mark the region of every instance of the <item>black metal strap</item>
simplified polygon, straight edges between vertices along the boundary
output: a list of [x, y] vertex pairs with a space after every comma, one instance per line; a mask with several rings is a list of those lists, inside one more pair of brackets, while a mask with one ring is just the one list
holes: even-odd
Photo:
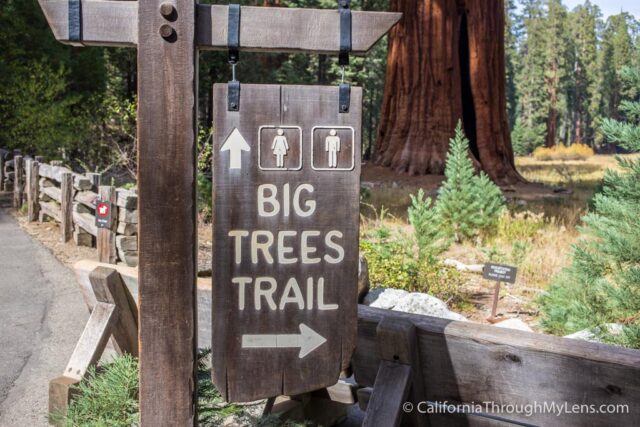
[[228, 41], [227, 41], [229, 53], [229, 62], [233, 64], [239, 62], [240, 32], [240, 4], [229, 4], [228, 9]]
[[339, 5], [340, 25], [340, 42], [339, 65], [344, 66], [349, 65], [349, 54], [352, 48], [352, 18], [350, 6], [350, 0], [338, 0]]
[[74, 42], [80, 43], [82, 40], [82, 7], [81, 0], [69, 0], [68, 5], [68, 23], [69, 33], [68, 35], [69, 41]]
[[240, 97], [240, 82], [236, 81], [237, 80], [233, 80], [228, 82], [228, 111], [239, 111]]
[[235, 73], [235, 65], [239, 62], [240, 32], [240, 4], [229, 4], [228, 21], [228, 45], [229, 63], [232, 64], [233, 70], [233, 76], [232, 80], [228, 82], [228, 111], [239, 111], [240, 99], [240, 83], [236, 80]]
[[345, 83], [341, 83], [339, 87], [339, 113], [348, 113], [350, 109], [350, 92], [351, 88], [349, 84]]

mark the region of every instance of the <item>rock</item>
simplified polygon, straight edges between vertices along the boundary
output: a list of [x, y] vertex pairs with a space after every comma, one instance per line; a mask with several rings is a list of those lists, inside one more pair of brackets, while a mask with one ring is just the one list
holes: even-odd
[[443, 265], [454, 268], [459, 271], [464, 272], [469, 272], [473, 273], [482, 274], [484, 269], [484, 264], [472, 264], [468, 265], [454, 259], [444, 259]]
[[521, 320], [517, 318], [511, 318], [499, 322], [492, 325], [501, 328], [511, 329], [530, 332], [534, 332], [532, 328], [529, 327], [526, 323]]
[[[591, 342], [601, 343], [602, 339], [598, 336], [597, 331], [598, 328], [592, 328], [590, 329], [586, 329], [564, 336], [564, 338], [575, 339]], [[623, 324], [610, 323], [608, 324], [604, 324], [602, 328], [607, 330], [608, 333], [612, 335], [617, 336], [621, 334], [623, 330]]]
[[377, 288], [370, 291], [365, 297], [364, 304], [373, 307], [387, 309], [392, 309], [401, 299], [410, 294], [406, 291], [397, 289]]
[[358, 281], [358, 303], [362, 303], [365, 297], [368, 293], [370, 288], [370, 284], [368, 268], [368, 262], [364, 256], [359, 256]]
[[431, 295], [420, 293], [410, 293], [412, 294], [407, 294], [398, 301], [393, 308], [394, 311], [399, 311], [403, 312], [430, 316], [442, 318], [459, 321], [468, 321], [465, 317], [449, 310], [445, 302]]

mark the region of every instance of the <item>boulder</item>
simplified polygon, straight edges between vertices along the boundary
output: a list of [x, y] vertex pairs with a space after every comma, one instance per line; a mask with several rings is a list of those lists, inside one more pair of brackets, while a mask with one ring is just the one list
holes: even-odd
[[445, 302], [433, 296], [422, 293], [410, 293], [401, 298], [393, 308], [394, 311], [399, 311], [403, 312], [430, 316], [442, 318], [459, 321], [468, 321], [465, 317], [449, 310]]
[[[602, 339], [598, 335], [597, 328], [593, 328], [589, 329], [586, 329], [564, 336], [564, 338], [575, 339], [591, 342], [601, 343]], [[607, 330], [609, 334], [616, 336], [621, 334], [623, 330], [623, 324], [610, 323], [608, 324], [604, 324], [602, 328]]]
[[377, 288], [370, 291], [364, 298], [364, 304], [376, 308], [391, 309], [405, 296], [409, 294], [407, 291], [389, 288]]
[[534, 332], [533, 329], [528, 326], [525, 322], [517, 318], [511, 318], [499, 322], [492, 325], [501, 328], [511, 329], [530, 332]]

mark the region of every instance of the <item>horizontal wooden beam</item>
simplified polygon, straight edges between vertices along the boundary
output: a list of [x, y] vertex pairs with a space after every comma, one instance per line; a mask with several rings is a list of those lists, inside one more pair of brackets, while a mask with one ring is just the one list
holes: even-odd
[[[416, 328], [420, 366], [427, 400], [442, 403], [494, 402], [500, 404], [530, 405], [535, 402], [561, 405], [592, 404], [598, 407], [603, 404], [628, 405], [628, 413], [564, 413], [560, 415], [547, 411], [539, 411], [528, 417], [523, 414], [499, 414], [504, 417], [539, 425], [579, 426], [584, 425], [640, 425], [640, 351], [564, 338], [501, 328], [469, 322], [461, 322], [359, 306], [358, 315], [358, 343], [352, 362], [356, 381], [360, 386], [373, 386], [382, 359], [377, 340], [377, 326], [385, 316], [409, 320]], [[429, 415], [430, 425], [458, 425], [456, 415]], [[466, 426], [486, 425], [486, 421], [476, 417], [468, 417]]]
[[[137, 23], [138, 1], [130, 1], [83, 0], [81, 9], [82, 45], [89, 45], [132, 47], [137, 45], [138, 32]], [[59, 41], [66, 44], [74, 44], [69, 41], [69, 17], [68, 13], [69, 5], [68, 0], [38, 0], [55, 38]]]
[[[339, 50], [339, 18], [337, 10], [323, 9], [277, 8], [243, 6], [241, 14], [240, 39], [240, 50], [262, 52], [297, 52], [337, 54]], [[138, 39], [138, 1], [82, 0], [82, 45], [136, 47]], [[401, 13], [384, 12], [352, 11], [352, 54], [363, 55], [402, 17]], [[201, 50], [227, 50], [228, 6], [218, 5], [197, 5], [196, 42]], [[75, 44], [69, 41], [68, 0], [38, 0], [56, 39], [62, 43]]]
[[[240, 49], [246, 51], [297, 52], [334, 54], [339, 52], [340, 21], [338, 11], [329, 9], [313, 9], [243, 6], [241, 10], [240, 29]], [[356, 55], [365, 54], [401, 17], [402, 13], [357, 11], [352, 11], [352, 52]], [[198, 46], [201, 50], [227, 50], [228, 5], [199, 5], [196, 37]]]

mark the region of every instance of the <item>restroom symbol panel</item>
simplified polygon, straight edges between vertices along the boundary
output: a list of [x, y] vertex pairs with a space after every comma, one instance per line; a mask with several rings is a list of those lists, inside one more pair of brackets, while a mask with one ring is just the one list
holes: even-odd
[[312, 159], [312, 169], [322, 171], [346, 171], [353, 170], [355, 163], [355, 131], [353, 127], [337, 126], [315, 126], [312, 130], [312, 145], [311, 149]]
[[262, 170], [277, 171], [293, 171], [302, 169], [302, 129], [298, 126], [292, 126], [266, 125], [260, 127], [258, 133], [259, 148], [258, 153], [259, 159], [259, 168]]

